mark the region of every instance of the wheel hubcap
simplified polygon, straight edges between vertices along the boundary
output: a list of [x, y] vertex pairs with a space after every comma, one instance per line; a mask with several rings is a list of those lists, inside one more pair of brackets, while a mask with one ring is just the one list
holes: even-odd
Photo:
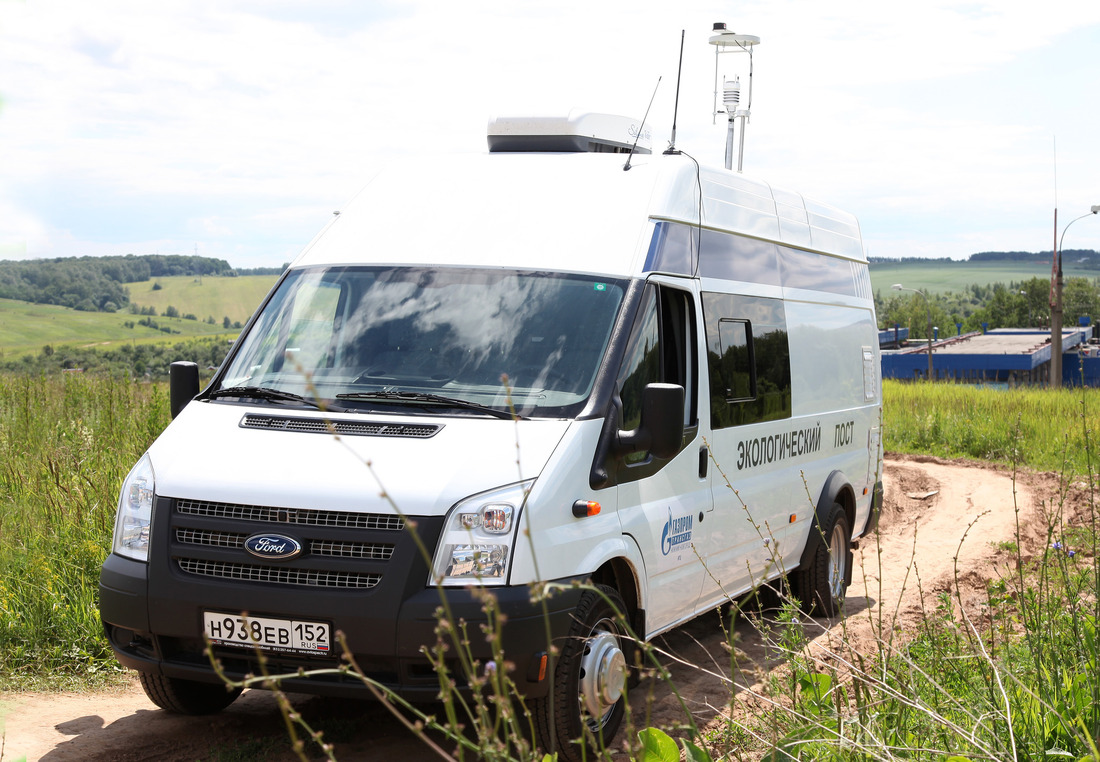
[[580, 693], [584, 708], [597, 726], [601, 726], [623, 694], [626, 678], [626, 658], [620, 647], [617, 635], [597, 626], [585, 646], [585, 651], [581, 660], [581, 671], [579, 683]]
[[847, 556], [845, 546], [845, 533], [838, 523], [833, 529], [830, 538], [828, 583], [831, 596], [835, 599], [839, 599], [843, 593], [846, 570]]

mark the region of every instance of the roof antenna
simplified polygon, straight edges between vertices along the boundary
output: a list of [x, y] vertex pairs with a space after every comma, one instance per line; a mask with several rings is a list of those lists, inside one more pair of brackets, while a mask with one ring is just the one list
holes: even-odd
[[641, 124], [638, 129], [637, 133], [626, 162], [623, 167], [623, 171], [628, 171], [631, 167], [631, 161], [638, 143], [643, 134], [646, 121], [662, 77], [659, 75], [658, 80]]
[[667, 155], [680, 153], [675, 147], [676, 137], [676, 125], [678, 114], [678, 104], [680, 87], [685, 30], [682, 29], [681, 38], [681, 44], [678, 69], [676, 95], [674, 106], [674, 115], [669, 146], [664, 153]]

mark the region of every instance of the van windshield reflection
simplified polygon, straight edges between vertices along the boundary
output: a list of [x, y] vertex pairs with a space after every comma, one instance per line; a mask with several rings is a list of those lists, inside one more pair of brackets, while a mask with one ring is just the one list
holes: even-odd
[[570, 417], [580, 410], [591, 391], [623, 297], [622, 280], [546, 273], [464, 268], [339, 267], [297, 270], [288, 274], [239, 345], [214, 391], [236, 387], [260, 387], [320, 400], [339, 400], [340, 409], [400, 410], [404, 412], [473, 414], [494, 410], [534, 417]]

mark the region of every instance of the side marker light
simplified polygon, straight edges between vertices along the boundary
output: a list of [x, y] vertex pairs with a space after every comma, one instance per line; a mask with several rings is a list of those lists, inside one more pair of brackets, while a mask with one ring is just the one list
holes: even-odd
[[602, 508], [598, 502], [594, 501], [576, 500], [572, 506], [572, 514], [578, 518], [583, 518], [598, 515]]

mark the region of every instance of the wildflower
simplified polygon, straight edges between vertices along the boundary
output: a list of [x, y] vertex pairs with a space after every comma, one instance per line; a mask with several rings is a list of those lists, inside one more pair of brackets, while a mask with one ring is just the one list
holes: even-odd
[[1056, 541], [1052, 544], [1052, 548], [1056, 550], [1061, 550], [1063, 546], [1061, 542], [1060, 541]]
[[1075, 555], [1075, 551], [1071, 550], [1068, 550], [1067, 553], [1070, 558], [1074, 557]]

